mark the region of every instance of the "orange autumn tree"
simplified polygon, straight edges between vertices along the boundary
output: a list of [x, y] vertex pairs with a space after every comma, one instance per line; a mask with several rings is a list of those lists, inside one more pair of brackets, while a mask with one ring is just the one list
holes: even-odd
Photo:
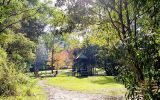
[[[63, 52], [56, 53], [55, 52], [53, 57], [54, 59], [54, 63], [55, 69], [69, 68], [71, 68], [73, 63], [72, 57], [73, 59], [72, 54], [72, 53], [68, 51], [61, 51]], [[52, 56], [50, 52], [49, 57], [49, 59], [48, 62], [49, 60], [48, 64], [51, 65]]]

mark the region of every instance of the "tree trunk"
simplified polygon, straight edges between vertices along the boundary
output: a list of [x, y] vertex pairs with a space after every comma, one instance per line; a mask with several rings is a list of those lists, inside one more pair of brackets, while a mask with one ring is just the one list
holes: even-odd
[[120, 0], [119, 3], [119, 14], [118, 14], [120, 22], [121, 22], [121, 27], [123, 36], [123, 40], [127, 39], [126, 38], [126, 33], [124, 24], [123, 19], [122, 6], [122, 0]]
[[54, 58], [53, 57], [54, 53], [54, 49], [52, 49], [52, 64], [51, 62], [52, 66], [51, 64], [52, 69], [51, 67], [52, 73], [53, 74], [54, 65], [53, 67], [54, 62]]

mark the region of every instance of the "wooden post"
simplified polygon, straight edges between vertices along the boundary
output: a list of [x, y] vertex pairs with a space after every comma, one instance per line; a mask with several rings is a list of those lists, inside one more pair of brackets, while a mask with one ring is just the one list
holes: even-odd
[[53, 55], [54, 53], [54, 49], [52, 47], [52, 64], [51, 62], [52, 66], [52, 69], [51, 67], [52, 73], [53, 74], [54, 65], [53, 67], [54, 61]]

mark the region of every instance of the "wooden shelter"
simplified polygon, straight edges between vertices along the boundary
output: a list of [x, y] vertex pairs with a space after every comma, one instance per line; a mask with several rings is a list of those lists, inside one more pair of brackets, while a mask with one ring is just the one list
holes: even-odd
[[74, 76], [88, 76], [93, 75], [93, 71], [94, 67], [91, 66], [90, 61], [88, 58], [88, 57], [81, 53], [81, 54], [78, 55], [74, 61], [74, 65], [72, 71]]

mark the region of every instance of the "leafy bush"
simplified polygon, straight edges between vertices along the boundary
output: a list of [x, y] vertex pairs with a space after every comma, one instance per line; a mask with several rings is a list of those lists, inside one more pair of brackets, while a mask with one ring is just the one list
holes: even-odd
[[2, 69], [3, 73], [1, 74], [0, 83], [0, 95], [17, 95], [17, 89], [16, 91], [17, 85], [17, 76], [16, 75], [17, 73], [14, 68], [14, 64], [6, 64], [8, 65], [4, 65]]
[[5, 63], [7, 56], [6, 52], [1, 48], [0, 49], [0, 80], [2, 77], [3, 70], [2, 69], [5, 64]]
[[27, 68], [27, 66], [28, 64], [33, 62], [35, 58], [35, 54], [33, 52], [35, 47], [35, 43], [31, 41], [29, 40], [31, 39], [26, 38], [25, 35], [24, 35], [20, 33], [15, 34], [13, 31], [7, 30], [9, 31], [5, 31], [7, 32], [1, 34], [0, 39], [0, 44], [1, 46], [8, 55], [7, 58], [10, 61], [8, 62], [12, 62], [16, 65], [15, 68], [17, 70], [21, 70], [25, 71]]
[[18, 89], [18, 85], [21, 84], [28, 84], [29, 82], [29, 78], [25, 75], [17, 71], [15, 68], [16, 65], [14, 63], [7, 61], [7, 54], [1, 47], [0, 49], [0, 95], [9, 96], [14, 95], [14, 96], [19, 94]]
[[36, 82], [31, 82], [29, 76], [28, 78], [25, 74], [17, 72], [14, 68], [15, 65], [13, 64], [8, 64], [8, 66], [4, 68], [3, 69], [3, 74], [1, 75], [0, 82], [0, 95], [5, 96], [16, 96], [23, 95], [32, 96], [33, 92], [32, 93], [32, 88], [35, 83]]
[[24, 74], [22, 73], [18, 73], [17, 78], [18, 83], [21, 84], [25, 84], [29, 83], [30, 78]]

